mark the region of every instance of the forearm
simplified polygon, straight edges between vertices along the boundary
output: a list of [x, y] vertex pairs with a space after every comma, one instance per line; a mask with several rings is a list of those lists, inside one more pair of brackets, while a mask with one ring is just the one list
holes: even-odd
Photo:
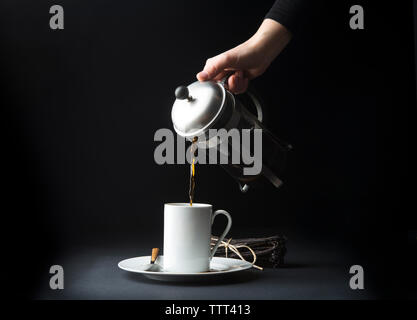
[[248, 40], [248, 44], [256, 51], [263, 55], [264, 59], [271, 63], [276, 57], [285, 47], [291, 39], [292, 35], [290, 31], [284, 26], [278, 22], [274, 20], [268, 18], [263, 21], [261, 25], [255, 34]]
[[249, 81], [259, 76], [264, 73], [271, 63], [281, 52], [291, 39], [291, 34], [285, 26], [273, 19], [266, 18], [257, 31], [251, 38], [238, 46], [231, 49], [207, 60], [203, 70], [197, 74], [198, 81], [203, 81], [212, 80], [217, 81], [229, 74], [228, 83], [229, 89], [235, 93], [239, 93], [243, 92], [247, 89]]

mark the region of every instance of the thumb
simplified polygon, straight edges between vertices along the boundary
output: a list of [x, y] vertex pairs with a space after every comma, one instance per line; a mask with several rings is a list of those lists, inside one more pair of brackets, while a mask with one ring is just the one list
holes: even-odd
[[233, 69], [233, 60], [234, 62], [233, 56], [228, 53], [223, 53], [207, 60], [205, 66], [203, 70], [197, 74], [197, 79], [201, 81], [211, 80], [221, 73], [226, 69]]

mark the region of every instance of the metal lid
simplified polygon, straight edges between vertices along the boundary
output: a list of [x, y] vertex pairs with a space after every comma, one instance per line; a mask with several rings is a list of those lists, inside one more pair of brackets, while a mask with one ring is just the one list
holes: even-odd
[[209, 128], [214, 123], [221, 112], [225, 102], [226, 92], [222, 84], [212, 81], [203, 82], [197, 81], [187, 87], [181, 86], [176, 89], [175, 94], [177, 99], [174, 102], [171, 114], [173, 125], [176, 132], [183, 137], [191, 137], [198, 136]]

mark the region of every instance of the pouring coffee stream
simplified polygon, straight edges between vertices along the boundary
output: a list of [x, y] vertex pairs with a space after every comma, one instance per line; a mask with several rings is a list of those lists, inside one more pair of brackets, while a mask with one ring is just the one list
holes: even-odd
[[[228, 139], [212, 133], [212, 129], [224, 129], [229, 132], [232, 128], [240, 131], [247, 130], [253, 136], [256, 129], [260, 129], [262, 136], [262, 154], [258, 157], [262, 165], [259, 174], [246, 175], [244, 170], [250, 167], [245, 161], [237, 163], [233, 160], [230, 152], [226, 153], [227, 163], [220, 164], [238, 183], [241, 191], [246, 192], [259, 178], [263, 177], [270, 181], [277, 188], [283, 183], [279, 177], [282, 173], [286, 162], [287, 152], [291, 149], [291, 145], [275, 137], [263, 124], [263, 115], [261, 103], [257, 97], [251, 92], [246, 92], [247, 101], [235, 97], [226, 87], [226, 78], [219, 82], [211, 81], [200, 82], [196, 81], [187, 86], [180, 86], [175, 91], [176, 100], [173, 105], [171, 115], [175, 131], [181, 136], [192, 142], [191, 151], [190, 187], [189, 194], [191, 206], [194, 195], [195, 183], [195, 155], [196, 149], [204, 149], [208, 151], [212, 148], [216, 148], [218, 154], [225, 155], [222, 146], [240, 153], [241, 157], [243, 153], [250, 154], [250, 149], [239, 140], [240, 146], [234, 146]], [[212, 157], [212, 152], [205, 152], [206, 157]], [[256, 116], [250, 112], [251, 108], [256, 110]]]
[[190, 206], [192, 206], [194, 197], [195, 187], [195, 161], [197, 145], [196, 145], [198, 138], [196, 137], [194, 137], [192, 141], [192, 144], [190, 150], [191, 156], [190, 175], [189, 197], [190, 202]]

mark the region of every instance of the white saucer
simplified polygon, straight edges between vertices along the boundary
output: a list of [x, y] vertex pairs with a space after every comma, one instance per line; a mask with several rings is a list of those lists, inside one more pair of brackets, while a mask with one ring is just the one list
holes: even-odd
[[[118, 263], [118, 267], [126, 271], [143, 274], [144, 276], [154, 280], [171, 281], [183, 281], [198, 280], [204, 278], [216, 276], [246, 270], [252, 267], [252, 263], [238, 259], [217, 257], [213, 257], [210, 263], [210, 271], [197, 273], [181, 273], [160, 271], [162, 272], [148, 271], [143, 270], [143, 266], [149, 264], [150, 256], [143, 256], [123, 260]], [[163, 266], [163, 256], [159, 256], [155, 263]]]

